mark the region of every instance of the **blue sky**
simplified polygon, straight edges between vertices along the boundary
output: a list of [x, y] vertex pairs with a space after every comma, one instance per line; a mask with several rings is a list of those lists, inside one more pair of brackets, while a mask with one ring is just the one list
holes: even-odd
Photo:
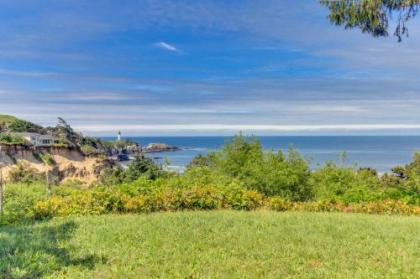
[[57, 115], [65, 118], [77, 129], [91, 135], [113, 135], [119, 130], [128, 135], [226, 135], [242, 131], [259, 135], [278, 134], [420, 134], [420, 19], [416, 18], [409, 22], [410, 37], [399, 44], [394, 37], [375, 39], [356, 30], [345, 31], [341, 28], [330, 25], [326, 18], [327, 10], [315, 1], [272, 0], [194, 1], [179, 0], [99, 1], [74, 0], [70, 1], [22, 1], [2, 0], [0, 6], [0, 113], [12, 114], [45, 125], [54, 125]]

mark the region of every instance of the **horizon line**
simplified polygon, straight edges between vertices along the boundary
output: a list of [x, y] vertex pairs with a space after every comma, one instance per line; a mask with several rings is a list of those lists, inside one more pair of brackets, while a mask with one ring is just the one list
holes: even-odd
[[143, 133], [152, 134], [156, 133], [165, 134], [181, 133], [192, 134], [196, 134], [209, 133], [218, 134], [255, 133], [325, 133], [332, 134], [336, 133], [340, 134], [348, 132], [356, 132], [373, 133], [381, 132], [385, 134], [388, 132], [393, 134], [397, 131], [402, 132], [420, 133], [420, 124], [336, 124], [314, 125], [262, 125], [254, 124], [250, 125], [212, 124], [194, 124], [186, 125], [174, 124], [138, 125], [134, 124], [128, 125], [93, 125], [73, 125], [74, 128], [84, 133], [107, 134], [112, 134], [116, 131], [124, 131], [125, 134], [134, 134]]

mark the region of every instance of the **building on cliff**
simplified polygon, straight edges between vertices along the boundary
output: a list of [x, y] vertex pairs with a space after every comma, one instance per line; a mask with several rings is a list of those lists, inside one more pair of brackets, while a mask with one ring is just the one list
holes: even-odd
[[49, 135], [44, 135], [36, 133], [18, 133], [16, 134], [20, 136], [23, 138], [28, 142], [36, 147], [46, 146], [50, 146], [58, 143], [58, 139], [56, 137]]

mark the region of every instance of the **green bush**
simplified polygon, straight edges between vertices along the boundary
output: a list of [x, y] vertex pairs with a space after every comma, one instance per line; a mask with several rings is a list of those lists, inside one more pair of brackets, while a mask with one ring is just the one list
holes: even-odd
[[290, 147], [286, 154], [280, 151], [276, 153], [272, 152], [264, 152], [260, 143], [255, 137], [245, 137], [241, 135], [234, 138], [219, 151], [211, 153], [206, 157], [200, 156], [194, 159], [187, 169], [187, 173], [195, 173], [195, 177], [201, 176], [208, 177], [222, 177], [223, 180], [228, 181], [238, 180], [243, 184], [246, 189], [255, 190], [267, 196], [273, 196], [278, 195], [293, 200], [309, 200], [312, 196], [312, 190], [309, 183], [310, 172], [308, 162], [294, 149]]
[[2, 217], [0, 222], [1, 224], [28, 221], [33, 219], [35, 214], [34, 209], [35, 204], [41, 200], [45, 199], [47, 196], [47, 190], [45, 186], [41, 184], [35, 184], [29, 185], [21, 183], [19, 184], [7, 184], [5, 187], [4, 202], [4, 213]]
[[70, 188], [81, 189], [85, 187], [86, 186], [85, 183], [77, 179], [64, 179], [66, 180], [62, 181], [60, 185], [62, 187], [57, 187], [57, 189], [63, 189]]
[[25, 139], [24, 141], [23, 137], [11, 134], [1, 134], [0, 132], [0, 143], [7, 144], [11, 144], [9, 145], [16, 144], [23, 144], [25, 143]]
[[51, 166], [55, 165], [56, 163], [54, 159], [51, 154], [47, 153], [43, 153], [41, 154], [40, 155], [40, 156], [43, 162], [48, 165]]
[[295, 150], [291, 149], [286, 153], [263, 152], [262, 147], [256, 139], [239, 136], [225, 146], [222, 150], [196, 159], [182, 175], [166, 172], [149, 159], [141, 155], [125, 170], [121, 168], [112, 168], [104, 171], [96, 187], [83, 189], [78, 181], [68, 181], [57, 187], [53, 187], [52, 196], [46, 196], [46, 187], [39, 183], [45, 180], [45, 176], [27, 165], [18, 164], [10, 171], [9, 176], [12, 181], [21, 183], [19, 187], [6, 188], [7, 205], [3, 222], [14, 222], [18, 220], [30, 220], [72, 215], [92, 215], [112, 213], [142, 213], [160, 211], [230, 209], [239, 210], [252, 210], [263, 208], [279, 211], [295, 210], [312, 211], [361, 212], [365, 213], [420, 215], [420, 195], [419, 191], [420, 179], [420, 155], [416, 154], [410, 164], [394, 168], [392, 172], [381, 176], [373, 169], [348, 167], [330, 162], [314, 171], [309, 171], [308, 162]]
[[262, 206], [263, 202], [263, 196], [259, 192], [252, 190], [247, 190], [242, 189], [238, 190], [230, 190], [224, 193], [224, 201], [227, 208], [239, 210], [253, 210], [258, 208]]
[[28, 121], [23, 120], [19, 119], [15, 119], [15, 120], [11, 122], [8, 126], [8, 129], [12, 132], [40, 132], [42, 129], [43, 128], [39, 126]]
[[165, 188], [150, 192], [146, 194], [130, 195], [116, 189], [109, 189], [99, 188], [92, 190], [72, 190], [64, 192], [57, 192], [52, 196], [47, 199], [39, 201], [34, 205], [34, 218], [41, 219], [58, 216], [81, 215], [95, 215], [116, 212], [124, 213], [129, 212], [137, 213], [142, 212], [167, 211], [190, 210], [206, 210], [228, 208], [239, 210], [252, 210], [261, 207], [263, 203], [263, 196], [257, 192], [248, 190], [240, 189], [225, 191], [212, 187], [203, 186], [186, 189], [181, 189]]
[[413, 161], [403, 167], [396, 167], [392, 170], [393, 172], [391, 175], [383, 176], [381, 180], [383, 188], [385, 189], [386, 197], [390, 198], [402, 200], [412, 204], [420, 205], [420, 153], [416, 152], [413, 156]]
[[203, 210], [220, 209], [222, 205], [223, 199], [223, 194], [215, 188], [211, 187], [196, 187], [189, 189], [183, 190], [179, 190], [175, 192], [171, 204], [174, 210], [183, 209], [194, 209]]
[[98, 154], [98, 149], [91, 145], [90, 145], [85, 144], [80, 146], [80, 149], [82, 153], [89, 156], [89, 155], [93, 155]]
[[298, 211], [321, 212], [336, 212], [355, 213], [378, 214], [392, 214], [407, 215], [420, 216], [420, 207], [407, 204], [403, 202], [394, 200], [386, 200], [366, 202], [350, 203], [337, 202], [322, 200], [310, 202], [292, 202], [276, 197], [266, 199], [265, 206], [269, 209], [279, 211]]
[[140, 154], [129, 164], [127, 170], [119, 167], [108, 168], [102, 171], [98, 181], [100, 185], [108, 186], [112, 186], [117, 185], [124, 183], [129, 183], [133, 182], [142, 177], [153, 180], [157, 179], [161, 177], [169, 175], [169, 174], [164, 172], [161, 167], [156, 164], [152, 159], [146, 157], [142, 154]]
[[[160, 211], [205, 210], [227, 209], [240, 210], [254, 210], [264, 208], [277, 211], [304, 211], [327, 212], [347, 212], [377, 214], [387, 214], [420, 215], [420, 207], [396, 200], [382, 200], [366, 202], [348, 203], [339, 201], [321, 200], [306, 202], [295, 202], [279, 197], [265, 197], [257, 191], [244, 189], [236, 184], [230, 187], [200, 186], [178, 188], [161, 184], [162, 182], [140, 179], [136, 184], [110, 188], [98, 187], [84, 190], [62, 186], [54, 187], [52, 195], [48, 195], [46, 186], [41, 184], [34, 184], [29, 186], [25, 184], [13, 184], [7, 185], [5, 195], [5, 210], [1, 224], [44, 219], [60, 216], [83, 215], [96, 215], [114, 213], [144, 213]], [[140, 189], [135, 192], [134, 188], [140, 185]]]
[[41, 199], [37, 203], [32, 202], [26, 203], [34, 207], [18, 215], [38, 219], [44, 219], [59, 216], [82, 215], [95, 215], [111, 213], [144, 213], [160, 211], [203, 210], [228, 209], [241, 210], [253, 210], [261, 208], [266, 208], [277, 211], [303, 211], [326, 212], [346, 212], [376, 214], [420, 215], [420, 207], [393, 200], [373, 201], [369, 202], [347, 203], [324, 200], [309, 202], [294, 202], [278, 197], [265, 198], [259, 193], [255, 191], [236, 188], [229, 191], [207, 186], [184, 189], [164, 188], [144, 194], [135, 195], [131, 196], [115, 189], [111, 190], [102, 188], [91, 190], [72, 190], [65, 193], [56, 194], [50, 197]]
[[162, 175], [162, 171], [159, 166], [157, 166], [153, 160], [144, 156], [145, 155], [141, 154], [137, 156], [136, 156], [134, 160], [130, 163], [127, 170], [125, 171], [124, 176], [124, 180], [129, 182], [134, 181], [140, 177], [142, 176], [146, 176], [147, 178], [154, 179]]
[[271, 197], [273, 198], [269, 198], [266, 202], [266, 206], [271, 209], [277, 211], [287, 211], [292, 209], [293, 207], [293, 203], [288, 200], [285, 199], [280, 197]]
[[375, 199], [374, 194], [379, 188], [379, 180], [376, 175], [372, 175], [365, 171], [357, 172], [351, 167], [338, 166], [332, 162], [327, 162], [324, 166], [312, 173], [311, 178], [311, 183], [315, 192], [315, 198], [319, 200], [328, 199], [349, 202], [353, 202], [364, 201], [368, 199]]

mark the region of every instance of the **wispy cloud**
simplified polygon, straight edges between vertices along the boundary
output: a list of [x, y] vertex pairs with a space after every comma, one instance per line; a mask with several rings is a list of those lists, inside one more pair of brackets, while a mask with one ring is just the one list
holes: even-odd
[[[374, 39], [355, 30], [347, 31], [331, 25], [326, 18], [327, 10], [316, 1], [268, 0], [263, 2], [250, 0], [236, 1], [204, 0], [200, 1], [170, 0], [153, 1], [149, 0], [128, 1], [123, 5], [117, 5], [111, 1], [104, 3], [93, 1], [73, 0], [71, 6], [65, 1], [46, 0], [49, 4], [40, 10], [37, 0], [26, 1], [24, 6], [12, 0], [0, 1], [0, 9], [10, 16], [0, 18], [0, 107], [0, 112], [12, 114], [46, 125], [54, 125], [57, 114], [87, 133], [113, 134], [117, 129], [134, 134], [194, 134], [204, 132], [215, 134], [249, 130], [261, 133], [324, 133], [370, 131], [392, 133], [409, 130], [419, 134], [420, 79], [417, 74], [420, 69], [419, 57], [420, 29], [412, 28], [420, 22], [420, 16], [411, 21], [410, 38], [398, 45], [393, 39]], [[180, 59], [187, 52], [190, 59]]]
[[277, 132], [283, 133], [292, 132], [327, 132], [338, 133], [342, 132], [385, 131], [416, 131], [420, 130], [420, 125], [416, 124], [406, 125], [408, 124], [354, 124], [332, 125], [262, 125], [248, 124], [236, 125], [214, 124], [202, 124], [184, 125], [175, 124], [143, 125], [138, 125], [134, 124], [128, 125], [85, 125], [75, 125], [76, 128], [85, 131], [108, 134], [112, 131], [122, 129], [129, 134], [165, 132], [208, 132], [216, 134], [234, 134], [241, 131], [246, 133]]
[[16, 70], [4, 69], [0, 68], [0, 74], [5, 75], [15, 76], [32, 77], [43, 77], [54, 76], [58, 74], [56, 73], [51, 72], [35, 71], [24, 71]]
[[166, 50], [173, 52], [175, 52], [179, 53], [180, 51], [179, 49], [172, 45], [168, 43], [164, 42], [159, 42], [155, 44], [156, 47]]

